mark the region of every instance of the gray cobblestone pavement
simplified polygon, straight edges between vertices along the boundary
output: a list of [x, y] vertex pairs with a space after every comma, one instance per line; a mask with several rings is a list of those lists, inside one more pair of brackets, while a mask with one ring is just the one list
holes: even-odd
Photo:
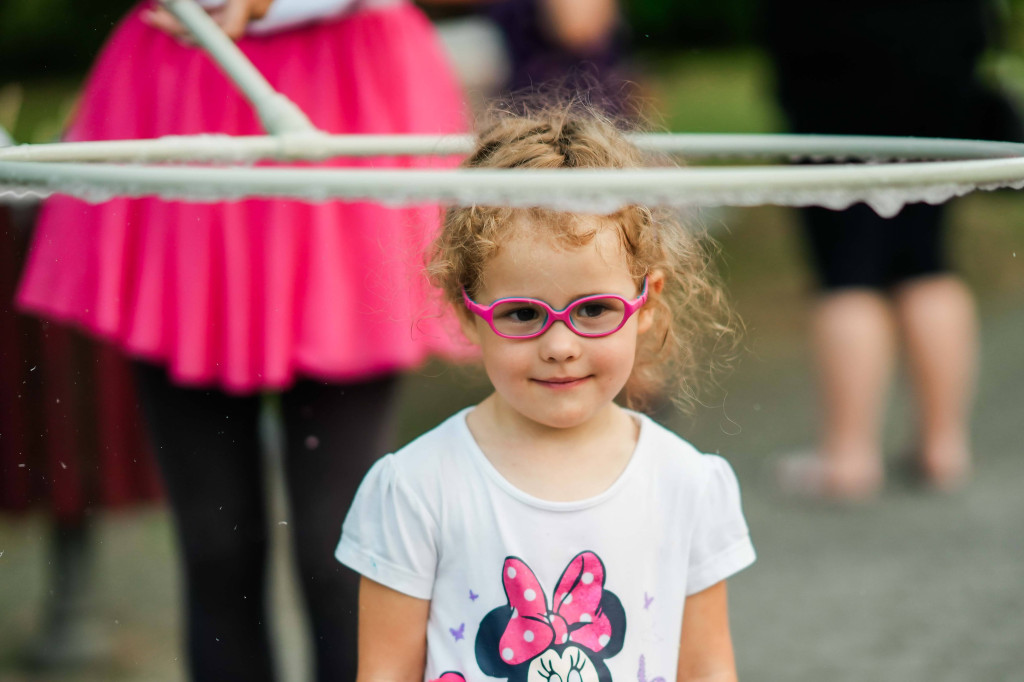
[[[898, 455], [907, 451], [911, 414], [904, 388], [893, 391], [889, 433], [894, 474], [882, 498], [869, 506], [845, 507], [799, 503], [779, 497], [768, 474], [777, 455], [806, 447], [814, 431], [813, 397], [803, 332], [799, 281], [777, 277], [797, 260], [772, 211], [755, 214], [765, 235], [749, 227], [724, 237], [738, 300], [748, 314], [750, 354], [727, 384], [726, 406], [703, 409], [692, 420], [665, 410], [659, 417], [704, 449], [721, 452], [734, 464], [743, 485], [745, 508], [759, 554], [759, 562], [730, 582], [732, 619], [741, 679], [758, 682], [899, 680], [917, 682], [1024, 681], [1024, 439], [1019, 432], [1024, 414], [1024, 288], [1017, 288], [1024, 265], [1024, 245], [1019, 228], [997, 244], [1008, 247], [999, 285], [990, 266], [976, 266], [972, 280], [982, 292], [983, 362], [975, 424], [977, 474], [968, 489], [939, 496], [919, 490], [900, 471]], [[165, 512], [159, 509], [101, 518], [95, 625], [108, 636], [113, 652], [105, 663], [62, 673], [33, 674], [20, 666], [20, 653], [34, 631], [45, 582], [44, 524], [41, 518], [0, 518], [0, 681], [15, 682], [182, 681], [178, 649], [175, 557]], [[408, 383], [404, 439], [480, 395], [460, 371], [436, 370]], [[286, 594], [275, 601], [282, 620], [283, 664], [288, 682], [304, 681], [299, 620]], [[287, 541], [287, 526], [275, 526], [275, 533]]]

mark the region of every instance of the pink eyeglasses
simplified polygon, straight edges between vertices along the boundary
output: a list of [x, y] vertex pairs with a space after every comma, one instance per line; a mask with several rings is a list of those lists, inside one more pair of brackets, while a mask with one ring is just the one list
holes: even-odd
[[610, 335], [622, 328], [630, 317], [646, 303], [648, 295], [646, 276], [640, 296], [631, 301], [614, 294], [601, 294], [582, 297], [573, 301], [564, 309], [556, 310], [544, 301], [530, 298], [502, 298], [488, 305], [477, 304], [463, 287], [463, 298], [468, 310], [485, 320], [496, 334], [504, 338], [517, 339], [533, 338], [544, 334], [555, 321], [562, 321], [577, 335], [590, 338]]

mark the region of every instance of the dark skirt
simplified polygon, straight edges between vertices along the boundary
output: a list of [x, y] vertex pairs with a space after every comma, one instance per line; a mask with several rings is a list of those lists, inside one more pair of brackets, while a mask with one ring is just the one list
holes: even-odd
[[158, 473], [145, 440], [129, 364], [116, 350], [88, 339], [60, 325], [47, 323], [15, 312], [11, 301], [29, 238], [14, 210], [0, 203], [0, 512], [17, 512], [40, 508], [64, 522], [75, 522], [96, 508], [120, 507], [157, 500], [161, 497]]

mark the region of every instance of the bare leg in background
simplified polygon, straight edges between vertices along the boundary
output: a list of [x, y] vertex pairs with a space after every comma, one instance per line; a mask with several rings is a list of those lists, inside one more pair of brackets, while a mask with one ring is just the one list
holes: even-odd
[[869, 289], [846, 289], [821, 296], [812, 315], [812, 343], [816, 359], [822, 401], [823, 423], [818, 452], [822, 467], [818, 476], [822, 494], [842, 499], [861, 499], [876, 495], [883, 482], [883, 459], [881, 445], [881, 433], [887, 394], [892, 372], [896, 343], [895, 328], [889, 301], [883, 294]]
[[954, 489], [964, 483], [970, 474], [971, 460], [969, 420], [974, 391], [978, 350], [977, 323], [973, 298], [964, 283], [956, 276], [941, 275], [911, 280], [895, 290], [896, 309], [903, 334], [919, 413], [919, 438], [917, 455], [921, 473], [928, 483], [940, 490]]

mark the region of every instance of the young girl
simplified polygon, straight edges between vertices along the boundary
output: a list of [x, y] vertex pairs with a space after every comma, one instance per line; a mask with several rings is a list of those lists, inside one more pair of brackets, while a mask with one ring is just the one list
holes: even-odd
[[[361, 574], [358, 682], [407, 680], [561, 682], [735, 679], [735, 668], [728, 623], [725, 579], [755, 560], [734, 474], [723, 458], [703, 454], [647, 417], [613, 402], [620, 393], [629, 407], [642, 405], [674, 375], [688, 397], [706, 340], [719, 345], [733, 336], [721, 293], [710, 277], [706, 254], [695, 237], [646, 207], [630, 206], [608, 216], [532, 209], [475, 206], [450, 208], [433, 252], [430, 274], [459, 314], [464, 333], [478, 348], [495, 393], [375, 465], [364, 480], [345, 523], [336, 557]], [[504, 115], [484, 131], [466, 166], [496, 168], [625, 168], [642, 166], [645, 160], [610, 123], [577, 108], [522, 116]]]

